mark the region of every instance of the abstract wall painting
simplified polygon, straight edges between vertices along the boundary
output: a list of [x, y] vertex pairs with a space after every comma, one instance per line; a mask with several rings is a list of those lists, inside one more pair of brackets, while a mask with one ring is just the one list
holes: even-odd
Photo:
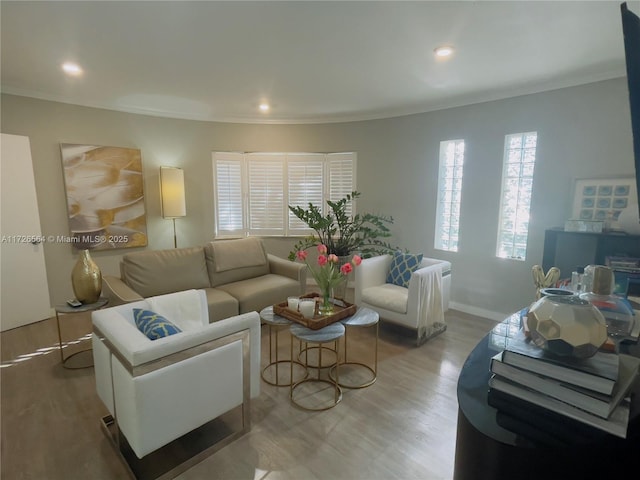
[[77, 249], [103, 250], [147, 246], [146, 212], [144, 201], [143, 176], [141, 153], [139, 149], [62, 143], [61, 150], [70, 232], [70, 242]]

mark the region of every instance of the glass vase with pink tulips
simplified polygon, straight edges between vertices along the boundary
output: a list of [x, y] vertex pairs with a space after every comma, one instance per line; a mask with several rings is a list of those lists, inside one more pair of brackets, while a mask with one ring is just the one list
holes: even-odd
[[343, 282], [347, 280], [347, 276], [352, 272], [355, 267], [359, 266], [362, 261], [360, 255], [353, 255], [351, 261], [340, 265], [338, 256], [334, 254], [328, 254], [327, 246], [323, 244], [318, 244], [317, 249], [318, 254], [317, 261], [317, 267], [311, 266], [307, 260], [308, 254], [306, 250], [297, 250], [295, 259], [305, 262], [317, 284], [322, 298], [319, 307], [319, 315], [330, 315], [333, 311], [333, 292], [335, 288]]

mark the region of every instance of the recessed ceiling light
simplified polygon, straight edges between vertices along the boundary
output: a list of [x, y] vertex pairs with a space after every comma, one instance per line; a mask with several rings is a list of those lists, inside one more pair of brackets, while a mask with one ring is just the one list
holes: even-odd
[[437, 57], [448, 57], [452, 55], [455, 49], [451, 46], [440, 46], [436, 48], [435, 47], [434, 52]]
[[65, 62], [62, 66], [63, 71], [68, 74], [70, 75], [77, 76], [82, 74], [83, 72], [82, 68], [78, 65], [74, 63], [70, 62]]
[[261, 103], [259, 106], [260, 111], [265, 112], [269, 111], [270, 107], [269, 104], [265, 103]]

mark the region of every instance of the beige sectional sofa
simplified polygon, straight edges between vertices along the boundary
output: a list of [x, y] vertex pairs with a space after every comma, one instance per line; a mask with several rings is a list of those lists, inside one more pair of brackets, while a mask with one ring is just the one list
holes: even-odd
[[250, 311], [258, 311], [267, 306], [286, 300], [287, 296], [304, 294], [306, 284], [306, 266], [266, 253], [262, 240], [255, 238], [223, 240], [210, 242], [203, 246], [131, 253], [124, 255], [120, 265], [121, 277], [103, 276], [103, 295], [110, 299], [109, 306], [136, 301], [150, 297], [192, 289], [203, 289], [206, 294], [209, 312], [209, 321], [213, 322]]

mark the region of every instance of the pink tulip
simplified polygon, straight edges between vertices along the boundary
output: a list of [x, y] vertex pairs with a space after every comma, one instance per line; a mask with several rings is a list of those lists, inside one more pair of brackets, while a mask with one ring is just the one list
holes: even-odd
[[327, 264], [328, 260], [327, 256], [323, 255], [319, 255], [318, 258], [318, 264], [321, 268], [322, 267]]
[[347, 275], [353, 271], [353, 268], [351, 264], [349, 263], [345, 263], [345, 264], [341, 266], [340, 270], [343, 275]]
[[358, 255], [354, 255], [352, 259], [352, 261], [355, 266], [359, 266], [361, 264], [362, 260], [363, 259], [359, 256]]
[[297, 251], [296, 254], [297, 259], [302, 260], [300, 261], [305, 261], [307, 257], [307, 252], [303, 250], [299, 250], [301, 251]]
[[320, 244], [317, 246], [317, 250], [319, 254], [326, 254], [328, 250], [327, 249], [326, 245], [322, 244]]
[[330, 254], [328, 258], [328, 261], [332, 263], [338, 263], [339, 259], [338, 259], [337, 255], [333, 254]]

